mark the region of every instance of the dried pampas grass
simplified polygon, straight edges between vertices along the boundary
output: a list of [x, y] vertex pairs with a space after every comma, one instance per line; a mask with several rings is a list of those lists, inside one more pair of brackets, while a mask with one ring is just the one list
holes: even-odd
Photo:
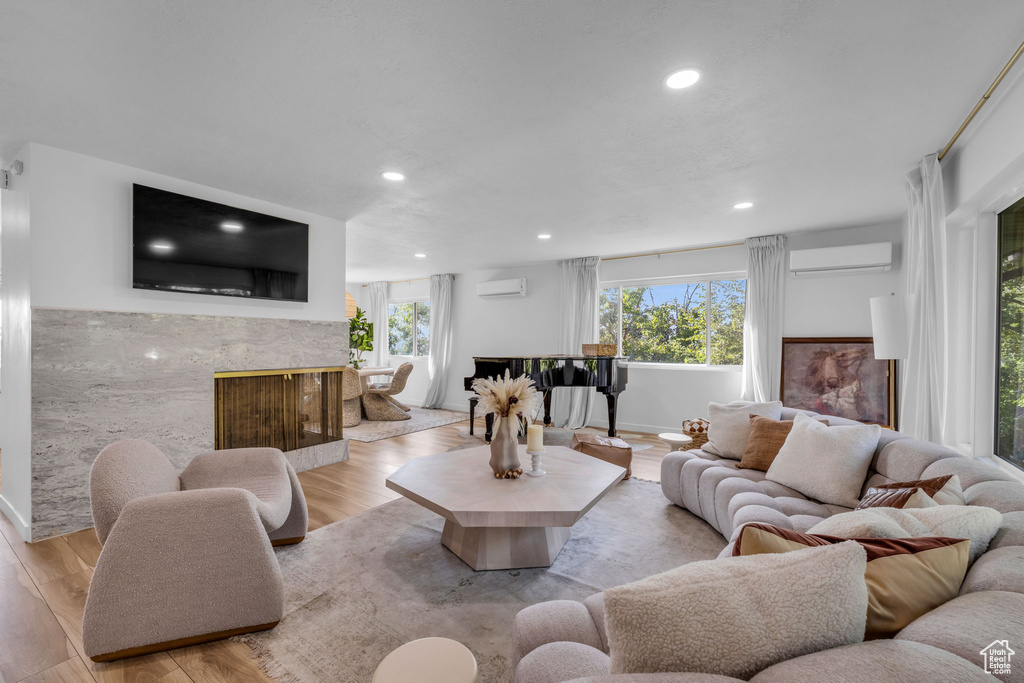
[[535, 389], [533, 380], [524, 375], [512, 379], [510, 373], [507, 369], [505, 376], [494, 379], [484, 378], [474, 380], [472, 388], [480, 397], [478, 406], [484, 414], [493, 413], [500, 419], [515, 416], [523, 419], [528, 426], [539, 411], [542, 401], [542, 395]]

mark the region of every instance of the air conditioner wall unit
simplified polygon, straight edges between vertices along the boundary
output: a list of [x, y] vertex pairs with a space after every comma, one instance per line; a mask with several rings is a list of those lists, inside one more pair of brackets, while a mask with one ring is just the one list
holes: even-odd
[[859, 273], [877, 271], [890, 271], [892, 264], [893, 246], [891, 242], [883, 242], [837, 247], [797, 250], [790, 252], [790, 270], [794, 276], [803, 276], [826, 275], [845, 273]]
[[526, 278], [516, 278], [514, 279], [502, 280], [483, 282], [477, 283], [477, 293], [479, 297], [484, 298], [521, 297], [526, 297]]

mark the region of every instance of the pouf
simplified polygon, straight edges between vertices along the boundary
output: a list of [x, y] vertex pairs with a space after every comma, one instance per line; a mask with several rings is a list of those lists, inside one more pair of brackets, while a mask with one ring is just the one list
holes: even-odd
[[616, 437], [610, 437], [584, 432], [574, 432], [570, 445], [572, 449], [617, 466], [623, 467], [627, 470], [624, 479], [628, 479], [631, 475], [632, 447], [625, 441]]

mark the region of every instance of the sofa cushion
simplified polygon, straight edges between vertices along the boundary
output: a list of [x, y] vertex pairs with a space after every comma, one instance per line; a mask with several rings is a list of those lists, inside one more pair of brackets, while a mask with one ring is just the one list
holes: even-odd
[[[896, 639], [922, 643], [939, 648], [980, 665], [983, 661], [980, 652], [997, 639], [1008, 639], [1011, 645], [1024, 642], [1024, 594], [998, 591], [982, 591], [961, 596], [923, 616], [905, 628], [897, 635]], [[1004, 680], [1022, 680], [1019, 674], [1015, 677], [996, 676]]]
[[738, 460], [741, 458], [746, 448], [750, 431], [750, 416], [755, 415], [777, 420], [781, 417], [782, 401], [776, 401], [765, 403], [743, 403], [727, 404], [709, 403], [709, 419], [710, 425], [708, 433], [709, 440], [702, 449], [713, 454]]
[[588, 608], [583, 603], [567, 600], [555, 600], [532, 605], [520, 611], [516, 616], [513, 626], [513, 659], [515, 663], [532, 651], [546, 644], [561, 641], [569, 641], [584, 644], [602, 650], [604, 646], [602, 638]]
[[990, 543], [988, 549], [989, 552], [995, 549], [1003, 547], [1024, 546], [1024, 511], [1011, 512], [1003, 513], [1003, 517], [1002, 524]]
[[[911, 539], [853, 539], [865, 548], [868, 560], [865, 575], [868, 592], [867, 621], [865, 639], [888, 638], [918, 617], [957, 596], [967, 570], [969, 541], [961, 539], [923, 537]], [[806, 534], [762, 524], [748, 524], [741, 529], [734, 542], [733, 554], [737, 556], [781, 553], [844, 542], [837, 537]]]
[[[941, 476], [947, 474], [957, 474], [965, 494], [968, 488], [982, 482], [991, 481], [1005, 481], [1020, 482], [993, 464], [979, 459], [964, 457], [952, 457], [958, 454], [947, 449], [943, 449], [953, 455], [938, 459], [923, 470], [919, 476], [905, 478], [927, 478]], [[912, 444], [923, 449], [939, 449], [943, 448], [931, 443], [913, 440]]]
[[881, 430], [879, 425], [827, 426], [807, 416], [797, 415], [792, 430], [766, 475], [766, 479], [791, 487], [807, 497], [826, 503], [851, 507], [856, 506]]
[[743, 680], [731, 677], [709, 674], [682, 672], [673, 672], [671, 673], [643, 674], [611, 674], [603, 676], [591, 676], [575, 679], [564, 683], [736, 683]]
[[968, 503], [973, 506], [982, 506], [1005, 512], [1024, 511], [1024, 485], [1015, 481], [988, 481], [975, 484], [964, 491], [964, 495]]
[[844, 538], [902, 538], [920, 536], [938, 536], [954, 538], [966, 538], [971, 540], [970, 564], [974, 562], [986, 549], [1003, 522], [1001, 514], [990, 508], [969, 505], [965, 506], [941, 506], [917, 509], [869, 508], [833, 516], [814, 526], [809, 533], [837, 536]]
[[960, 454], [948, 448], [933, 443], [910, 438], [892, 440], [880, 448], [872, 464], [872, 469], [893, 481], [908, 481], [955, 473], [947, 472], [932, 474], [925, 474], [926, 469], [939, 460], [951, 458], [963, 458]]
[[793, 420], [775, 420], [751, 414], [750, 419], [750, 430], [747, 445], [737, 467], [744, 469], [752, 469], [767, 472], [771, 464], [789, 435], [793, 425]]
[[988, 551], [978, 559], [967, 575], [961, 589], [961, 595], [979, 591], [1006, 591], [1024, 594], [1024, 546], [1009, 546]]
[[965, 505], [966, 501], [957, 475], [945, 475], [937, 478], [877, 484], [867, 489], [856, 509], [871, 507], [885, 507], [908, 508], [932, 507], [939, 504], [950, 505]]
[[877, 683], [881, 681], [937, 681], [964, 683], [991, 681], [991, 677], [977, 666], [961, 657], [931, 646], [910, 641], [880, 640], [840, 647], [792, 659], [772, 666], [752, 678], [750, 683], [792, 683], [796, 681], [827, 681], [835, 683]]
[[860, 544], [845, 542], [839, 544], [776, 555], [737, 557], [688, 564], [665, 573], [604, 592], [612, 673], [694, 671], [746, 678], [769, 665], [799, 655], [862, 640], [867, 610], [867, 592], [863, 579], [867, 557]]
[[553, 642], [542, 646], [526, 654], [516, 667], [514, 679], [515, 683], [560, 683], [575, 678], [604, 675], [609, 673], [609, 656], [602, 651], [587, 645], [571, 642]]

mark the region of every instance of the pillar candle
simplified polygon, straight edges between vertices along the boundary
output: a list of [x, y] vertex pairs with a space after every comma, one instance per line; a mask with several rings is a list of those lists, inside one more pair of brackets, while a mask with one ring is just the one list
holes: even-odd
[[533, 424], [528, 427], [527, 434], [527, 450], [536, 452], [543, 450], [543, 425]]

